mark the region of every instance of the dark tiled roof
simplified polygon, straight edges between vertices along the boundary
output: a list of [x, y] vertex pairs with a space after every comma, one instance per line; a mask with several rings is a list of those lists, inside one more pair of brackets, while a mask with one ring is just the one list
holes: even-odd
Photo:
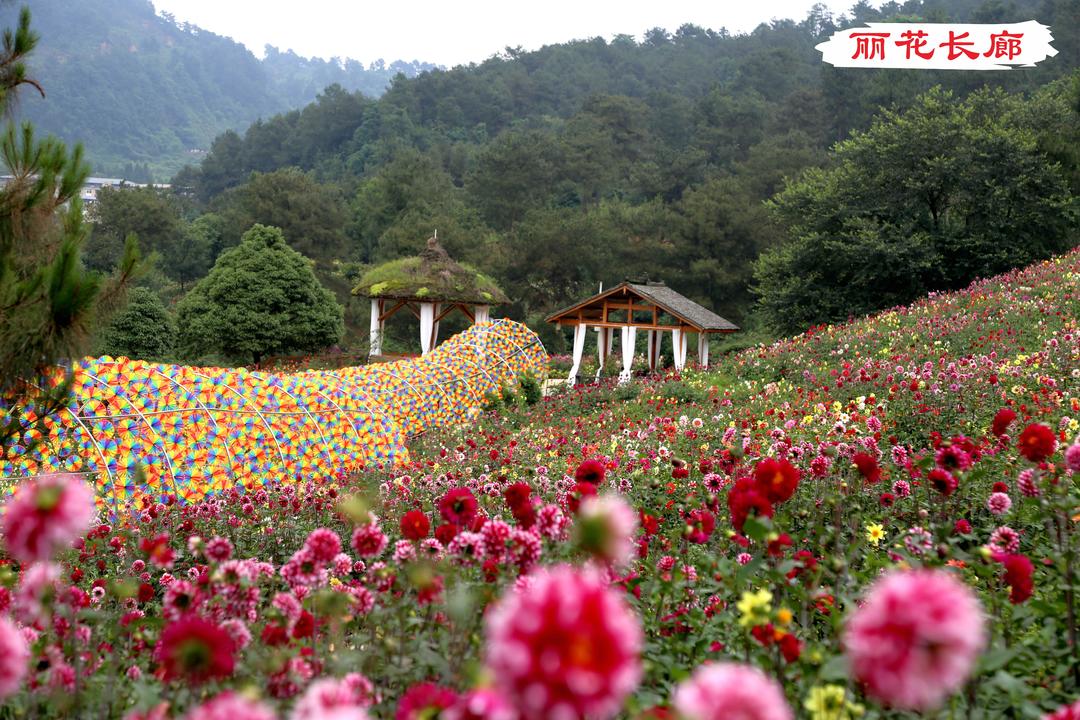
[[663, 284], [642, 284], [625, 282], [606, 291], [554, 313], [547, 318], [548, 322], [553, 322], [556, 318], [601, 299], [618, 293], [621, 289], [626, 288], [670, 314], [696, 327], [706, 331], [738, 331], [739, 327]]
[[625, 283], [631, 288], [642, 296], [650, 300], [670, 314], [677, 316], [704, 330], [734, 331], [739, 330], [737, 326], [706, 308], [694, 302], [665, 285], [641, 284]]

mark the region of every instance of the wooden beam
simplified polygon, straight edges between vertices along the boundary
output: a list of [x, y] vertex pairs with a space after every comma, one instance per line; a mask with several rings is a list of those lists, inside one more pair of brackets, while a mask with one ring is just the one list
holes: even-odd
[[457, 303], [451, 304], [446, 307], [434, 318], [436, 323], [440, 321], [458, 307]]
[[379, 321], [383, 322], [403, 307], [408, 306], [408, 301], [404, 300], [398, 300], [397, 303], [388, 310], [380, 314]]
[[617, 328], [621, 328], [629, 325], [644, 330], [661, 330], [668, 331], [674, 329], [680, 329], [689, 332], [700, 332], [697, 328], [685, 325], [667, 325], [619, 322], [603, 322], [601, 321], [584, 318], [579, 320], [569, 319], [565, 320], [561, 320], [556, 324], [568, 326], [575, 326], [581, 324], [594, 327]]

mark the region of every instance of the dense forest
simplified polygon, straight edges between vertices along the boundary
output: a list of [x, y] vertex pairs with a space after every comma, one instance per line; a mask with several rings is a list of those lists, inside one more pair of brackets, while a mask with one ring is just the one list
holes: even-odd
[[150, 0], [24, 0], [20, 2], [0, 1], [0, 24], [10, 27], [20, 6], [28, 5], [33, 13], [33, 27], [44, 38], [32, 62], [36, 78], [46, 90], [47, 100], [33, 93], [23, 93], [18, 114], [69, 143], [83, 142], [96, 174], [164, 182], [183, 165], [198, 160], [215, 136], [228, 129], [243, 129], [258, 118], [305, 105], [325, 87], [334, 83], [372, 97], [380, 95], [395, 75], [413, 76], [433, 65], [412, 61], [376, 62], [367, 67], [355, 61], [308, 59], [269, 46], [262, 61], [234, 40], [156, 14]]
[[[314, 261], [317, 276], [345, 304], [346, 344], [361, 344], [367, 328], [367, 305], [350, 299], [348, 289], [367, 266], [417, 252], [435, 229], [451, 255], [496, 278], [513, 301], [497, 311], [536, 327], [553, 352], [565, 348], [565, 339], [542, 321], [549, 311], [624, 277], [660, 279], [743, 326], [742, 342], [904, 302], [930, 290], [950, 288], [1076, 245], [1080, 183], [1080, 0], [909, 1], [873, 7], [863, 2], [837, 18], [819, 6], [801, 20], [774, 21], [742, 36], [685, 24], [672, 32], [656, 28], [635, 37], [583, 39], [527, 52], [512, 48], [480, 64], [395, 78], [381, 99], [332, 84], [309, 106], [256, 121], [242, 133], [228, 131], [216, 137], [206, 158], [176, 174], [173, 192], [106, 192], [98, 206], [86, 262], [104, 272], [117, 260], [127, 233], [136, 232], [144, 251], [160, 259], [143, 280], [169, 304], [177, 302], [256, 223], [281, 228], [289, 245]], [[989, 72], [843, 70], [825, 66], [814, 46], [840, 27], [885, 20], [1008, 22], [1034, 19], [1052, 26], [1058, 55], [1031, 69]], [[177, 351], [198, 358], [197, 347]]]

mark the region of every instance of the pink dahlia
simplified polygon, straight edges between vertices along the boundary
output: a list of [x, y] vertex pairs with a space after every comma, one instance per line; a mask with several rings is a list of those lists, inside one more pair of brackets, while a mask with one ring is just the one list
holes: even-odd
[[225, 691], [216, 697], [193, 709], [185, 716], [185, 720], [277, 720], [274, 711], [264, 704], [233, 693], [229, 691]]
[[527, 590], [510, 590], [489, 613], [486, 620], [487, 662], [503, 695], [518, 708], [524, 720], [588, 717], [597, 720], [613, 717], [640, 680], [642, 632], [639, 621], [618, 592], [612, 589], [597, 571], [560, 565], [538, 571], [528, 578]]
[[864, 684], [867, 694], [889, 706], [902, 709], [922, 711], [936, 707], [966, 682], [986, 641], [985, 620], [979, 603], [971, 589], [944, 570], [918, 570], [909, 572], [894, 571], [879, 580], [870, 588], [864, 603], [850, 615], [844, 635], [844, 643], [854, 677]]
[[305, 548], [309, 551], [316, 562], [329, 563], [341, 552], [342, 546], [341, 540], [337, 533], [326, 528], [317, 528], [310, 533], [305, 542]]
[[1075, 472], [1080, 472], [1080, 442], [1071, 445], [1065, 452], [1066, 467]]
[[577, 544], [588, 553], [606, 563], [620, 567], [626, 567], [631, 563], [636, 549], [634, 538], [638, 524], [638, 515], [621, 497], [605, 495], [586, 497], [581, 503], [575, 525]]
[[1054, 711], [1043, 716], [1042, 720], [1080, 720], [1080, 700], [1078, 700], [1069, 705], [1061, 707]]
[[0, 698], [8, 697], [19, 689], [27, 673], [30, 652], [25, 638], [20, 630], [10, 621], [4, 617], [0, 617]]
[[364, 709], [372, 704], [373, 687], [369, 680], [358, 673], [350, 673], [340, 679], [330, 678], [317, 680], [310, 685], [302, 697], [298, 700], [289, 716], [290, 720], [323, 720], [328, 717], [352, 718], [354, 720], [364, 720], [368, 717]]
[[456, 704], [443, 713], [444, 720], [518, 720], [519, 716], [517, 710], [504, 698], [498, 693], [490, 689], [478, 689], [469, 692], [459, 698]]
[[88, 530], [94, 516], [94, 492], [79, 476], [72, 474], [52, 474], [19, 484], [6, 505], [1, 528], [10, 555], [22, 563], [31, 563], [50, 559], [56, 551], [68, 547]]
[[697, 668], [693, 675], [678, 686], [674, 695], [673, 704], [679, 715], [687, 720], [725, 720], [729, 718], [739, 718], [743, 720], [790, 720], [793, 716], [779, 684], [759, 669], [748, 665], [733, 663], [708, 663]]
[[992, 492], [987, 501], [987, 507], [992, 514], [996, 516], [1004, 515], [1011, 508], [1012, 502], [1010, 497], [1006, 493], [1000, 492]]
[[362, 557], [376, 557], [382, 554], [388, 543], [388, 539], [376, 521], [355, 528], [351, 541], [351, 545], [358, 555]]

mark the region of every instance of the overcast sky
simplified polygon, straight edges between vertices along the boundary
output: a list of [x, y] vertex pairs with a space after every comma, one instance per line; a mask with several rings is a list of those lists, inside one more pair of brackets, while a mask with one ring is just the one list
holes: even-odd
[[[673, 31], [686, 22], [713, 29], [725, 27], [732, 32], [745, 32], [768, 20], [785, 18], [804, 19], [814, 0], [619, 0], [500, 0], [397, 0], [152, 0], [156, 8], [206, 29], [242, 42], [261, 58], [266, 43], [283, 50], [291, 49], [304, 56], [349, 57], [367, 63], [378, 58], [428, 61], [447, 66], [483, 60], [509, 46], [534, 50], [544, 45], [597, 36], [609, 39], [620, 32], [638, 37], [649, 28], [658, 26]], [[836, 13], [846, 11], [855, 1], [824, 1]]]

